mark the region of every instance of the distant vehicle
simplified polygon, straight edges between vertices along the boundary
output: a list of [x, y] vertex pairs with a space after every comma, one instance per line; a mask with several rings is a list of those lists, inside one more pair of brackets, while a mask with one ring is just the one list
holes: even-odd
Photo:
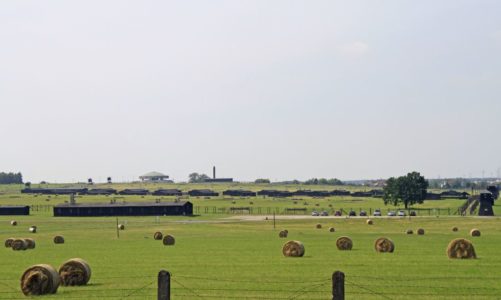
[[328, 212], [327, 211], [323, 211], [319, 214], [322, 216], [328, 216]]
[[363, 210], [359, 212], [361, 213], [358, 215], [363, 216], [367, 216], [367, 212]]
[[410, 211], [409, 215], [412, 216], [416, 216], [417, 215], [416, 211]]
[[356, 216], [357, 215], [355, 211], [351, 210], [349, 213], [349, 216]]
[[378, 209], [376, 209], [373, 214], [375, 216], [381, 216], [382, 215], [380, 210]]
[[319, 216], [320, 215], [317, 211], [313, 211], [312, 214], [312, 216]]
[[403, 217], [407, 216], [406, 215], [405, 211], [403, 210], [399, 210], [398, 212], [398, 216]]
[[342, 212], [338, 210], [336, 211], [335, 212], [335, 216], [341, 216], [342, 214]]
[[395, 211], [390, 211], [386, 214], [389, 216], [396, 216], [396, 215]]

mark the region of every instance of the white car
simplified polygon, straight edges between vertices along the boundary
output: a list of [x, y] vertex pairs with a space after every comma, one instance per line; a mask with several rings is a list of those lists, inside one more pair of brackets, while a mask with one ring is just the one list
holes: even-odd
[[373, 216], [381, 216], [382, 215], [380, 210], [378, 209], [376, 209], [373, 214]]
[[387, 215], [390, 216], [396, 216], [396, 213], [393, 211], [389, 211]]
[[319, 216], [319, 213], [317, 211], [313, 211], [312, 214], [312, 216]]
[[406, 215], [405, 211], [401, 210], [399, 211], [398, 212], [398, 216], [403, 217], [407, 216]]

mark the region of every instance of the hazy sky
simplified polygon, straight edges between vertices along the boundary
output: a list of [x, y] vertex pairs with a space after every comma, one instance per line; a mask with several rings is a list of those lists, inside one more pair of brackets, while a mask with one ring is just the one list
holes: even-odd
[[0, 171], [21, 171], [26, 180], [60, 182], [94, 180], [103, 182], [108, 175], [116, 181], [137, 179], [140, 174], [155, 170], [168, 174], [176, 181], [186, 180], [189, 173], [195, 171], [210, 174], [213, 165], [217, 166], [219, 176], [247, 180], [264, 177], [274, 180], [322, 177], [346, 179], [385, 178], [416, 170], [429, 177], [484, 176], [499, 175], [501, 164], [501, 1], [476, 0], [312, 1], [234, 1], [47, 1], [0, 1]]

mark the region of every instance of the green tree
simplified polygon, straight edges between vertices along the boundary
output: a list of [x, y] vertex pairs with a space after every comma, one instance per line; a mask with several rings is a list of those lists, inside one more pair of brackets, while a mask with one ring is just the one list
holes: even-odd
[[189, 182], [192, 183], [199, 183], [204, 182], [208, 179], [210, 179], [210, 177], [209, 176], [205, 174], [200, 174], [195, 172], [190, 174], [189, 175]]
[[396, 206], [403, 203], [406, 209], [410, 206], [417, 203], [423, 203], [426, 197], [428, 185], [428, 181], [418, 172], [412, 172], [397, 178], [392, 177], [387, 180], [386, 185], [383, 190], [383, 198], [384, 204], [392, 204]]

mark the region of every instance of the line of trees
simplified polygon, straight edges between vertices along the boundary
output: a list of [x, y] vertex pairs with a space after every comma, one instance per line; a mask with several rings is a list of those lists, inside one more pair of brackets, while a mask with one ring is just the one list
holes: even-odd
[[19, 171], [19, 173], [15, 173], [9, 172], [10, 173], [0, 172], [0, 184], [22, 184], [23, 182], [22, 175]]

